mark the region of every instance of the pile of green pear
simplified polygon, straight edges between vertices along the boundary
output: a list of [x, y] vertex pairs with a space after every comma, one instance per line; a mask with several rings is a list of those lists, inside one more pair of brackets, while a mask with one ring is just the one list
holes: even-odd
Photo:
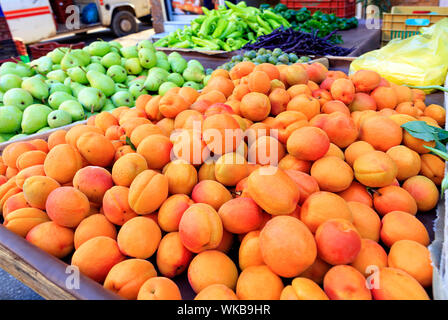
[[109, 111], [122, 106], [133, 107], [137, 98], [142, 94], [163, 95], [171, 88], [189, 86], [198, 90], [202, 89], [209, 77], [206, 76], [204, 68], [198, 60], [186, 61], [179, 53], [173, 52], [167, 55], [162, 51], [156, 51], [150, 40], [144, 40], [135, 46], [125, 47], [114, 41], [109, 42], [98, 40], [81, 49], [73, 49], [64, 47], [56, 49], [46, 55], [27, 64], [22, 62], [4, 62], [0, 68], [0, 143], [53, 129], [83, 120], [102, 111]]

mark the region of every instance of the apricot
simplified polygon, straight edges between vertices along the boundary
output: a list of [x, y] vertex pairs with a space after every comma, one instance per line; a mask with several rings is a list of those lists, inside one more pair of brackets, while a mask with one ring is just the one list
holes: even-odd
[[213, 284], [208, 286], [203, 289], [195, 296], [194, 300], [238, 300], [238, 298], [234, 292], [234, 291], [229, 288], [225, 285], [221, 284]]
[[331, 85], [330, 91], [332, 96], [334, 100], [339, 100], [348, 105], [353, 101], [355, 93], [355, 87], [352, 82], [352, 81], [347, 79], [341, 78], [339, 78], [334, 81]]
[[63, 258], [73, 251], [74, 245], [74, 233], [72, 229], [60, 226], [53, 221], [47, 221], [49, 222], [44, 222], [37, 225], [28, 232], [26, 236], [26, 240], [42, 250], [58, 258]]
[[23, 185], [25, 180], [30, 177], [37, 176], [45, 176], [44, 166], [42, 165], [35, 165], [22, 170], [16, 174], [15, 178], [16, 186], [21, 189], [23, 189]]
[[265, 119], [271, 111], [271, 105], [270, 100], [267, 95], [257, 92], [252, 92], [247, 94], [242, 98], [240, 106], [240, 112], [242, 116], [252, 121], [261, 121]]
[[331, 300], [373, 300], [370, 291], [366, 286], [366, 281], [363, 275], [358, 270], [351, 266], [347, 265], [338, 265], [331, 268], [325, 275], [323, 285], [324, 291]]
[[375, 71], [369, 70], [358, 70], [358, 71], [354, 73], [351, 77], [351, 79], [356, 89], [356, 91], [361, 92], [369, 92], [373, 90], [379, 85], [381, 80], [381, 76]]
[[236, 79], [240, 79], [250, 74], [254, 69], [256, 65], [253, 62], [249, 61], [242, 61], [244, 62], [240, 62], [233, 67], [229, 73], [230, 77], [230, 79], [234, 80]]
[[371, 276], [375, 272], [384, 267], [388, 267], [388, 258], [387, 254], [383, 248], [376, 241], [369, 239], [361, 239], [361, 249], [355, 259], [350, 265], [355, 268], [362, 274], [366, 277]]
[[348, 264], [354, 261], [360, 250], [361, 246], [361, 238], [355, 227], [348, 221], [344, 219], [330, 219], [321, 224], [316, 231], [315, 236], [318, 254], [321, 259], [328, 263], [333, 265], [342, 264]]
[[244, 157], [237, 153], [226, 153], [219, 158], [216, 162], [214, 168], [214, 174], [217, 181], [226, 186], [235, 186], [239, 181], [243, 179], [249, 175], [247, 168], [247, 163]]
[[404, 188], [397, 186], [392, 185], [390, 186], [384, 187], [377, 190], [374, 194], [374, 206], [376, 210], [379, 214], [383, 216], [392, 211], [402, 211], [407, 212], [413, 215], [417, 214], [417, 203], [409, 192]]
[[442, 106], [434, 104], [429, 104], [424, 110], [424, 115], [429, 117], [437, 121], [438, 124], [442, 127], [444, 127], [445, 123], [446, 113], [445, 109]]
[[424, 154], [420, 156], [421, 158], [421, 166], [420, 175], [425, 176], [430, 179], [438, 186], [440, 185], [444, 177], [444, 173], [445, 165], [444, 161], [439, 157], [432, 154]]
[[131, 208], [135, 213], [143, 215], [151, 213], [157, 210], [166, 199], [168, 195], [168, 178], [165, 176], [152, 170], [145, 170], [138, 174], [131, 184], [129, 191], [129, 196], [128, 200]]
[[430, 179], [424, 176], [418, 175], [406, 180], [403, 184], [403, 188], [408, 191], [415, 200], [419, 211], [428, 211], [436, 207], [438, 202], [439, 196], [439, 192], [434, 182]]
[[77, 171], [82, 168], [82, 159], [80, 153], [76, 149], [71, 146], [67, 144], [60, 144], [51, 149], [48, 154], [45, 160], [44, 165], [45, 174], [50, 177], [54, 179], [58, 182], [62, 184], [67, 183], [72, 181]]
[[82, 134], [77, 140], [76, 145], [81, 155], [92, 165], [106, 167], [114, 160], [115, 150], [110, 140], [105, 137], [104, 135], [93, 132], [88, 132]]
[[16, 143], [12, 143], [5, 147], [2, 153], [2, 162], [7, 166], [14, 169], [17, 169], [17, 160], [19, 156], [26, 152], [36, 150], [38, 149], [35, 146], [28, 142], [14, 142]]
[[117, 242], [113, 239], [103, 236], [98, 236], [83, 243], [74, 253], [71, 260], [71, 265], [78, 267], [81, 272], [97, 282], [103, 283], [112, 267], [126, 259], [120, 252]]
[[303, 94], [299, 94], [290, 100], [287, 106], [286, 111], [297, 111], [301, 112], [306, 115], [307, 119], [310, 120], [315, 116], [320, 113], [320, 104], [318, 100], [313, 97], [309, 95]]
[[12, 212], [18, 209], [25, 208], [29, 208], [31, 207], [26, 200], [23, 192], [21, 192], [8, 197], [8, 198], [4, 203], [2, 208], [3, 218], [6, 219], [7, 215]]
[[207, 204], [217, 210], [226, 202], [232, 199], [231, 193], [220, 183], [216, 181], [210, 180], [203, 180], [198, 183], [193, 189], [191, 197], [194, 202]]
[[302, 65], [296, 64], [292, 64], [294, 65], [290, 65], [285, 68], [285, 79], [288, 85], [291, 86], [299, 84], [307, 84], [309, 79], [308, 73], [307, 72]]
[[156, 222], [149, 218], [145, 217], [134, 217], [123, 224], [117, 236], [117, 242], [121, 252], [127, 256], [143, 259], [146, 259], [152, 256], [158, 248], [161, 238], [161, 231]]
[[20, 208], [16, 210], [8, 213], [5, 218], [3, 225], [9, 230], [13, 232], [22, 237], [26, 237], [29, 231], [37, 225], [46, 222], [50, 221], [47, 215], [44, 211], [34, 208]]
[[118, 263], [111, 268], [104, 282], [104, 287], [109, 290], [117, 294], [123, 298], [131, 300], [136, 300], [140, 289], [145, 282], [149, 279], [157, 276], [157, 273], [152, 263], [146, 260], [138, 259], [129, 259]]
[[328, 115], [321, 124], [313, 124], [319, 127], [326, 132], [331, 142], [341, 148], [345, 148], [357, 140], [359, 133], [355, 123], [352, 118], [341, 112], [337, 111]]
[[413, 102], [400, 102], [395, 109], [395, 111], [401, 114], [405, 114], [409, 115], [413, 117], [417, 117], [423, 114], [422, 110], [419, 109], [418, 105], [417, 105]]
[[421, 160], [419, 154], [405, 146], [400, 145], [390, 148], [386, 153], [396, 162], [398, 170], [397, 175], [397, 179], [401, 181], [413, 176], [417, 175], [420, 171], [421, 167]]
[[286, 90], [282, 88], [276, 88], [270, 92], [269, 97], [271, 107], [271, 111], [270, 111], [272, 115], [277, 115], [281, 113], [282, 112], [286, 111], [287, 107], [287, 105], [291, 99], [290, 96]]
[[333, 156], [340, 158], [340, 159], [345, 161], [345, 156], [343, 151], [336, 145], [332, 143], [330, 143], [330, 146], [328, 151], [325, 155], [324, 157]]
[[181, 217], [185, 211], [190, 205], [194, 203], [187, 195], [181, 194], [177, 194], [171, 196], [164, 201], [159, 210], [158, 215], [158, 223], [161, 229], [167, 232], [177, 231]]
[[374, 241], [378, 242], [380, 237], [381, 221], [379, 217], [375, 211], [370, 207], [364, 203], [351, 201], [346, 203], [353, 215], [353, 225], [363, 239], [370, 239]]
[[302, 127], [302, 128], [295, 130], [289, 137], [287, 141], [287, 147], [288, 153], [292, 155], [300, 160], [313, 161], [322, 158], [327, 152], [329, 148], [330, 144], [330, 140], [327, 135], [322, 129], [314, 127]]
[[426, 146], [434, 148], [436, 146], [436, 142], [434, 141], [425, 141], [421, 139], [413, 137], [410, 133], [405, 130], [403, 136], [403, 143], [404, 145], [420, 154], [425, 154], [430, 152], [430, 150], [424, 147]]
[[427, 287], [432, 284], [433, 272], [433, 268], [431, 264], [430, 252], [426, 247], [417, 242], [410, 240], [399, 240], [392, 245], [388, 257], [388, 266], [394, 268], [400, 269], [406, 272], [418, 281], [423, 287]]
[[191, 261], [193, 257], [193, 253], [186, 249], [182, 243], [180, 236], [178, 232], [173, 232], [166, 234], [161, 240], [157, 252], [157, 256], [156, 260], [158, 269], [163, 276], [170, 278], [172, 278], [184, 272], [187, 268]]
[[[211, 77], [203, 91], [205, 93], [209, 91], [210, 90], [217, 90], [221, 92], [225, 95], [226, 98], [230, 96], [232, 93], [235, 87], [232, 81], [228, 77], [218, 76], [215, 76]], [[192, 103], [191, 101], [190, 104]]]
[[33, 151], [28, 151], [22, 154], [17, 158], [16, 165], [18, 170], [22, 170], [29, 167], [37, 165], [43, 165], [47, 154], [45, 152], [38, 150], [31, 150]]
[[398, 169], [397, 166], [391, 157], [385, 153], [380, 151], [372, 151], [358, 157], [354, 162], [353, 166], [355, 178], [364, 185], [370, 187], [384, 187], [392, 184], [396, 177]]
[[67, 132], [64, 130], [58, 130], [51, 133], [48, 138], [48, 147], [50, 151], [54, 146], [61, 144], [66, 144], [66, 142], [65, 137]]
[[233, 261], [228, 256], [221, 252], [216, 250], [208, 250], [201, 252], [193, 258], [188, 268], [188, 280], [193, 290], [198, 293], [210, 285], [215, 284], [222, 284], [233, 290], [235, 289], [238, 277], [238, 271]]
[[250, 198], [240, 197], [228, 201], [221, 206], [218, 213], [221, 218], [224, 228], [231, 233], [242, 234], [256, 230], [260, 225], [262, 221], [262, 215], [261, 210], [255, 202]]
[[351, 166], [353, 166], [354, 162], [359, 156], [375, 150], [373, 146], [369, 143], [364, 141], [356, 141], [348, 146], [345, 150], [344, 153], [345, 157], [345, 161]]
[[399, 85], [391, 84], [391, 86], [395, 93], [397, 97], [397, 104], [399, 104], [403, 102], [412, 102], [413, 100], [413, 95], [412, 90], [408, 87]]
[[176, 160], [178, 161], [171, 162], [167, 164], [163, 171], [163, 173], [168, 180], [169, 194], [191, 194], [194, 187], [198, 182], [197, 171], [193, 165], [182, 160]]
[[55, 189], [48, 195], [46, 203], [46, 211], [51, 220], [64, 227], [75, 227], [88, 215], [90, 208], [90, 204], [87, 196], [77, 189], [73, 187], [61, 187]]
[[[264, 261], [275, 273], [283, 277], [292, 277], [297, 276], [310, 266], [314, 261], [316, 257], [316, 245], [312, 234], [305, 225], [299, 220], [293, 217], [287, 216], [278, 216], [268, 221], [261, 231], [259, 240], [261, 253]], [[278, 237], [279, 234], [289, 235], [286, 237]]]
[[105, 236], [116, 240], [117, 233], [114, 225], [110, 222], [107, 219], [103, 214], [93, 214], [84, 219], [77, 227], [75, 231], [74, 238], [74, 246], [76, 250], [77, 248], [85, 242], [90, 239], [99, 236]]
[[65, 142], [75, 148], [77, 148], [77, 141], [82, 134], [91, 132], [101, 134], [103, 134], [103, 131], [99, 128], [94, 126], [82, 125], [76, 125], [68, 130], [65, 136]]
[[300, 277], [293, 279], [291, 285], [286, 286], [283, 290], [281, 295], [280, 300], [329, 300], [329, 299], [323, 290], [313, 281], [307, 278]]
[[312, 95], [312, 92], [308, 85], [304, 84], [298, 84], [292, 86], [287, 89], [287, 92], [291, 99], [300, 94], [304, 94], [310, 96]]
[[380, 234], [381, 239], [386, 246], [391, 247], [396, 242], [400, 240], [413, 240], [427, 247], [430, 241], [428, 232], [422, 222], [421, 222], [414, 216], [406, 212], [398, 211], [389, 212], [389, 213], [382, 218], [382, 226]]
[[103, 198], [106, 191], [110, 189], [114, 184], [112, 179], [112, 175], [105, 169], [100, 167], [94, 166], [88, 166], [79, 170], [75, 175], [73, 179], [73, 186], [78, 189], [82, 192], [88, 197], [89, 201], [96, 203], [102, 203]]
[[123, 225], [127, 221], [137, 216], [137, 215], [131, 208], [128, 201], [129, 188], [121, 186], [115, 186], [105, 192], [103, 199], [103, 207], [104, 214], [109, 221], [117, 225]]
[[297, 186], [299, 190], [300, 196], [299, 204], [303, 204], [304, 201], [312, 194], [316, 192], [320, 191], [319, 185], [317, 180], [313, 177], [305, 173], [296, 170], [292, 170], [288, 169], [289, 170], [285, 170], [289, 177], [293, 179]]
[[48, 196], [51, 192], [61, 185], [55, 180], [49, 177], [43, 176], [33, 176], [26, 179], [23, 185], [23, 192], [24, 197], [30, 206], [43, 210], [45, 209]]
[[235, 151], [238, 147], [241, 141], [242, 135], [241, 129], [237, 121], [229, 114], [216, 114], [205, 118], [202, 129], [203, 131], [203, 139], [210, 150], [216, 154], [222, 154]]
[[320, 190], [334, 192], [339, 192], [347, 189], [351, 184], [353, 180], [353, 171], [351, 167], [344, 161], [337, 157], [333, 156], [328, 156], [315, 161], [311, 168], [311, 176], [315, 178], [318, 183]]
[[327, 102], [322, 106], [321, 111], [323, 113], [329, 114], [335, 112], [341, 112], [348, 116], [350, 116], [350, 109], [342, 102], [338, 100], [332, 100]]
[[145, 124], [149, 124], [152, 122], [151, 121], [145, 118], [141, 117], [133, 117], [121, 122], [120, 125], [124, 130], [127, 137], [131, 137], [134, 130], [138, 127]]
[[[137, 153], [141, 155], [146, 159], [148, 168], [151, 169], [160, 169], [167, 164], [170, 160], [170, 153], [173, 145], [169, 138], [164, 135], [158, 134], [150, 135], [143, 139], [137, 148]], [[157, 150], [157, 153], [152, 151]]]
[[393, 88], [383, 86], [379, 86], [370, 93], [371, 97], [375, 100], [377, 107], [378, 110], [387, 109], [385, 108], [394, 109], [398, 103], [398, 98]]
[[287, 169], [299, 171], [306, 173], [309, 173], [311, 168], [312, 163], [310, 161], [300, 160], [293, 156], [289, 154], [286, 154], [284, 158], [281, 159], [278, 165], [279, 168], [283, 170], [289, 170]]
[[380, 269], [378, 276], [378, 285], [373, 284], [372, 295], [375, 300], [429, 300], [429, 296], [419, 282], [406, 272], [396, 268], [387, 267]]
[[385, 152], [392, 147], [400, 145], [403, 137], [402, 130], [394, 121], [386, 117], [377, 116], [366, 119], [362, 124], [360, 131], [360, 139], [367, 142], [373, 146], [377, 150]]
[[214, 249], [218, 247], [222, 239], [223, 227], [220, 216], [212, 206], [204, 203], [197, 203], [191, 205], [182, 215], [179, 225], [179, 232], [182, 243], [187, 249], [195, 253], [198, 253], [208, 249]]
[[269, 136], [260, 136], [256, 141], [251, 144], [248, 153], [248, 161], [251, 163], [255, 163], [261, 165], [277, 165], [285, 155], [285, 148], [283, 144], [279, 142], [276, 138]]
[[284, 286], [280, 277], [274, 273], [265, 265], [258, 266], [252, 266], [248, 267], [242, 271], [238, 279], [236, 287], [236, 293], [239, 299], [244, 300], [279, 300]]
[[137, 153], [129, 153], [131, 154], [126, 154], [119, 158], [114, 164], [112, 168], [112, 176], [113, 182], [117, 185], [122, 186], [129, 187], [136, 176], [148, 168], [146, 160], [143, 156]]
[[183, 300], [179, 289], [176, 283], [168, 278], [162, 277], [151, 277], [142, 285], [138, 293], [137, 300]]
[[317, 256], [313, 264], [300, 274], [300, 277], [307, 278], [313, 281], [318, 284], [322, 284], [323, 282], [324, 277], [326, 273], [332, 266], [321, 259]]

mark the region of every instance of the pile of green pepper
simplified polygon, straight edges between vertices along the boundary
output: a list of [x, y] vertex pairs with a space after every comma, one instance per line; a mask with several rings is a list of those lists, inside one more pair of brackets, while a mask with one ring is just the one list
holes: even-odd
[[269, 34], [282, 25], [287, 28], [291, 26], [289, 22], [281, 16], [270, 10], [261, 10], [257, 8], [248, 6], [244, 1], [234, 4], [225, 0], [226, 6], [221, 6], [216, 10], [209, 10], [203, 7], [204, 14], [192, 21], [190, 26], [179, 29], [154, 43], [155, 47], [187, 48], [191, 48], [201, 50], [221, 50], [230, 51], [237, 50], [244, 46], [246, 43], [255, 41], [258, 36]]
[[[299, 10], [288, 9], [286, 5], [280, 3], [274, 7], [272, 7], [268, 4], [264, 4], [260, 5], [260, 9], [264, 12], [271, 12], [282, 16], [286, 20], [288, 21], [293, 29], [305, 32], [311, 32], [318, 29], [318, 37], [324, 37], [337, 30], [346, 30], [358, 27], [358, 21], [356, 17], [348, 18], [340, 18], [333, 14], [327, 14], [317, 11], [313, 14], [306, 8], [302, 8]], [[341, 36], [334, 33], [329, 40], [336, 44], [343, 43]]]

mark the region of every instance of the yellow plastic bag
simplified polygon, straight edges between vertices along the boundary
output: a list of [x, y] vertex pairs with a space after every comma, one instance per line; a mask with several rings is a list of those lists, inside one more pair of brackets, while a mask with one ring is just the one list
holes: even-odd
[[395, 39], [391, 41], [383, 48], [369, 52], [361, 56], [352, 62], [350, 68], [350, 73], [365, 69], [377, 71], [380, 75], [389, 81], [400, 85], [404, 84], [416, 86], [443, 85], [448, 71], [448, 18], [446, 18], [429, 27], [421, 29], [421, 34], [405, 39]]

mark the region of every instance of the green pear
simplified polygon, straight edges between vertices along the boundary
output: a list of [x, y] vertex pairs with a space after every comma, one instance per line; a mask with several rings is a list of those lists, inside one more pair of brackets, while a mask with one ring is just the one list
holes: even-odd
[[68, 51], [65, 55], [61, 62], [61, 69], [65, 71], [69, 70], [68, 69], [76, 67], [81, 65], [81, 61], [74, 55], [73, 55], [71, 51]]
[[184, 59], [183, 58], [180, 54], [179, 52], [174, 51], [172, 52], [167, 56], [167, 59], [171, 64], [172, 60], [180, 59]]
[[184, 83], [185, 82], [184, 79], [180, 73], [172, 73], [167, 77], [167, 81], [174, 83], [179, 87], [181, 87]]
[[158, 92], [158, 93], [161, 97], [162, 96], [168, 91], [173, 88], [178, 87], [178, 85], [172, 82], [165, 82], [159, 87]]
[[190, 81], [201, 82], [205, 76], [204, 72], [198, 67], [196, 66], [188, 66], [183, 72], [183, 76], [186, 81]]
[[140, 63], [139, 58], [128, 58], [125, 63], [125, 68], [128, 74], [138, 75], [139, 74], [143, 71], [142, 67]]
[[102, 57], [96, 56], [91, 56], [91, 63], [96, 63], [101, 64], [101, 61]]
[[142, 84], [138, 83], [134, 83], [129, 87], [129, 91], [135, 100], [140, 96], [144, 94], [148, 94], [148, 92]]
[[196, 59], [193, 59], [189, 60], [187, 64], [188, 64], [188, 67], [193, 66], [195, 66], [199, 68], [204, 74], [205, 72], [205, 70], [201, 63], [197, 60]]
[[178, 59], [173, 59], [169, 61], [170, 63], [171, 70], [176, 73], [182, 74], [183, 72], [187, 67], [187, 61], [183, 58], [176, 58]]
[[199, 83], [192, 81], [188, 81], [184, 83], [183, 87], [191, 87], [197, 90], [199, 90], [203, 88], [203, 86]]
[[88, 80], [86, 74], [87, 73], [85, 69], [82, 67], [78, 66], [78, 67], [71, 68], [67, 70], [67, 73], [71, 80], [72, 80], [75, 82], [82, 84], [87, 84], [88, 82]]
[[30, 135], [24, 134], [18, 134], [16, 135], [15, 135], [9, 139], [9, 141], [13, 141], [25, 138], [26, 138]]
[[50, 95], [56, 92], [65, 92], [71, 95], [72, 95], [72, 91], [70, 87], [65, 85], [66, 84], [58, 83], [57, 83], [50, 86]]
[[14, 74], [7, 74], [0, 77], [0, 90], [3, 90], [1, 91], [6, 92], [11, 89], [16, 88], [21, 88], [22, 78]]
[[115, 84], [113, 80], [108, 76], [97, 71], [92, 70], [87, 72], [87, 77], [91, 86], [91, 87], [96, 88], [102, 91], [107, 97], [112, 96], [115, 92]]
[[52, 71], [47, 74], [47, 78], [51, 80], [56, 80], [60, 82], [61, 83], [63, 83], [67, 77], [67, 74], [62, 70], [56, 70]]
[[70, 88], [74, 97], [78, 98], [79, 94], [86, 86], [83, 85], [75, 82], [72, 82], [70, 86]]
[[105, 103], [106, 99], [106, 97], [104, 93], [100, 90], [96, 88], [90, 87], [86, 87], [79, 92], [78, 96], [78, 100], [83, 106], [85, 110], [92, 112], [101, 110]]
[[145, 77], [149, 74], [149, 70], [145, 69], [140, 73], [139, 77], [145, 76]]
[[129, 86], [137, 77], [133, 75], [128, 75], [126, 79], [125, 84]]
[[76, 100], [76, 98], [69, 94], [65, 92], [55, 92], [49, 96], [48, 103], [53, 110], [54, 108], [54, 110], [58, 109], [61, 104], [65, 101], [70, 100]]
[[115, 92], [124, 91], [129, 91], [128, 87], [125, 85], [120, 83], [116, 83], [115, 86]]
[[52, 79], [48, 79], [44, 81], [46, 82], [45, 83], [50, 87], [55, 84], [57, 84], [60, 83], [58, 84], [62, 83], [57, 80]]
[[111, 46], [110, 52], [116, 53], [120, 55], [120, 50], [117, 48], [113, 46]]
[[70, 77], [67, 77], [64, 82], [63, 84], [66, 86], [70, 87], [73, 82]]
[[37, 131], [36, 133], [44, 133], [52, 129], [53, 128], [48, 127], [50, 126], [45, 126], [47, 127], [44, 127]]
[[113, 109], [117, 109], [116, 108], [114, 104], [108, 104], [104, 106], [100, 111], [101, 112], [109, 112], [115, 110]]
[[58, 110], [62, 110], [70, 114], [73, 122], [79, 121], [84, 119], [85, 115], [84, 109], [83, 107], [78, 101], [74, 100], [69, 100], [65, 101], [60, 105]]
[[111, 46], [108, 42], [99, 40], [101, 41], [96, 41], [91, 43], [88, 47], [89, 47], [89, 54], [92, 56], [98, 56], [102, 57], [106, 55], [106, 54], [110, 52], [110, 48]]
[[56, 64], [60, 64], [65, 54], [68, 52], [69, 48], [63, 47], [59, 47], [61, 48], [57, 48], [47, 54], [47, 56], [51, 58], [53, 63]]
[[50, 128], [56, 128], [64, 126], [69, 124], [72, 123], [72, 116], [67, 112], [63, 110], [55, 110], [48, 114], [47, 119], [48, 124]]
[[157, 59], [158, 60], [166, 60], [168, 59], [166, 54], [162, 51], [156, 51], [156, 54], [155, 52]]
[[62, 70], [62, 68], [60, 64], [53, 64], [52, 70], [54, 71], [57, 70]]
[[106, 74], [116, 83], [122, 83], [126, 81], [127, 77], [127, 73], [125, 69], [122, 66], [118, 65], [113, 65], [108, 69]]
[[42, 101], [48, 98], [49, 94], [49, 87], [46, 83], [36, 76], [29, 78], [23, 80], [21, 87], [31, 93], [32, 96], [37, 99], [41, 101]]
[[206, 75], [203, 80], [202, 83], [205, 87], [207, 85], [209, 80], [210, 80], [211, 76], [212, 75]]
[[8, 106], [4, 106], [0, 107], [0, 133], [11, 133], [16, 132], [20, 129], [22, 118], [22, 111], [18, 108], [16, 106], [12, 106], [6, 105]]
[[101, 73], [106, 74], [106, 70], [102, 64], [100, 63], [92, 63], [85, 68], [87, 72], [92, 70], [97, 71]]
[[161, 68], [169, 72], [171, 68], [171, 66], [169, 62], [167, 61], [169, 60], [162, 60], [164, 59], [160, 60], [158, 58], [157, 62], [156, 67]]
[[148, 76], [150, 76], [156, 74], [160, 76], [165, 80], [166, 80], [170, 73], [164, 69], [159, 67], [154, 67], [149, 71]]
[[112, 52], [110, 52], [104, 56], [101, 60], [101, 64], [106, 68], [110, 68], [112, 66], [117, 65], [121, 65], [121, 57], [118, 53]]
[[30, 64], [31, 66], [35, 66], [37, 71], [42, 74], [46, 74], [53, 70], [52, 69], [53, 63], [51, 58], [47, 56], [43, 56], [38, 59], [31, 62]]
[[121, 54], [124, 58], [128, 59], [133, 58], [138, 58], [138, 51], [137, 46], [131, 46], [127, 47], [124, 47], [120, 49]]
[[0, 138], [4, 140], [5, 141], [7, 141], [11, 139], [15, 134], [16, 133], [2, 133], [1, 135], [0, 133]]
[[129, 107], [133, 106], [134, 102], [133, 96], [128, 92], [130, 91], [120, 91], [116, 93], [110, 98], [116, 107], [124, 106], [128, 106]]
[[72, 52], [72, 54], [76, 57], [77, 57], [80, 62], [81, 66], [87, 66], [91, 61], [91, 57], [89, 53], [81, 49], [74, 49]]
[[0, 70], [0, 76], [2, 76], [6, 74], [14, 74], [20, 77], [30, 77], [34, 75], [35, 74], [35, 70], [29, 66], [23, 63], [6, 62], [1, 65]]
[[15, 106], [21, 110], [21, 111], [25, 110], [25, 108], [32, 104], [33, 104], [33, 98], [31, 94], [27, 91], [23, 89], [19, 88], [14, 88], [9, 90], [5, 93], [3, 97], [3, 101], [4, 105]]
[[52, 110], [51, 108], [45, 105], [39, 104], [33, 104], [24, 110], [21, 125], [23, 133], [28, 134], [32, 134], [46, 126], [47, 126], [47, 119], [48, 115]]
[[154, 51], [150, 49], [144, 48], [140, 49], [138, 54], [139, 58], [139, 61], [142, 67], [149, 69], [153, 67], [157, 64], [157, 58]]
[[120, 50], [122, 48], [123, 48], [122, 44], [116, 41], [109, 41], [110, 46], [116, 48]]
[[144, 84], [144, 88], [149, 91], [158, 91], [159, 87], [165, 82], [165, 79], [159, 74], [155, 74], [148, 76]]
[[140, 42], [139, 43], [137, 47], [139, 51], [140, 50], [144, 48], [149, 49], [155, 52], [156, 51], [154, 46], [152, 42], [149, 40], [144, 40]]

